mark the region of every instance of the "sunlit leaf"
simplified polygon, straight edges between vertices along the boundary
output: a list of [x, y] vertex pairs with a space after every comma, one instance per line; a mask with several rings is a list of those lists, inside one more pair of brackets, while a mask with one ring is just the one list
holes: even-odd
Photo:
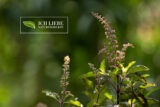
[[152, 83], [146, 85], [142, 85], [138, 86], [141, 88], [146, 88], [151, 87], [156, 85]]
[[139, 81], [140, 80], [142, 82], [146, 84], [146, 80], [143, 76], [142, 78], [142, 75], [140, 75], [136, 74], [136, 75]]
[[113, 71], [109, 72], [110, 77], [111, 76], [116, 76], [114, 75], [118, 74], [119, 68], [117, 66]]
[[88, 87], [94, 88], [93, 87], [93, 82], [91, 80], [85, 79], [85, 81]]
[[120, 66], [122, 70], [122, 72], [125, 72], [125, 69], [122, 63], [119, 63]]
[[123, 74], [126, 74], [128, 70], [132, 65], [136, 63], [136, 61], [133, 61], [129, 63], [128, 66], [124, 67], [123, 64], [119, 63], [121, 64], [119, 64], [122, 70]]
[[138, 99], [143, 105], [145, 103], [143, 99], [144, 98], [138, 97]]
[[99, 68], [101, 72], [105, 73], [106, 66], [105, 63], [105, 59], [103, 60], [102, 61], [100, 65], [100, 68]]
[[136, 73], [130, 73], [132, 74], [128, 74], [127, 77], [129, 77], [133, 83], [135, 82], [139, 82], [137, 81], [142, 82], [145, 84], [147, 83], [145, 76], [146, 77], [149, 75], [141, 74], [143, 75]]
[[141, 82], [146, 83], [146, 79], [144, 78], [139, 78]]
[[128, 71], [123, 67], [121, 68], [123, 73], [124, 74]]
[[107, 92], [103, 94], [110, 100], [114, 99], [113, 98], [112, 95], [111, 95]]
[[135, 66], [130, 69], [129, 69], [128, 73], [133, 73], [141, 71], [148, 71], [150, 69], [147, 67], [142, 65], [138, 65], [136, 66]]
[[49, 91], [44, 90], [41, 92], [46, 94], [45, 95], [50, 97], [58, 101], [59, 101], [59, 95], [57, 93]]
[[125, 67], [126, 71], [127, 72], [129, 68], [133, 66], [136, 62], [137, 61], [132, 61], [127, 65], [129, 66]]
[[131, 105], [131, 100], [133, 105], [136, 101], [136, 99], [129, 99], [128, 101], [128, 105]]
[[68, 102], [74, 105], [79, 107], [83, 107], [83, 105], [78, 101], [71, 100]]
[[24, 25], [33, 29], [35, 29], [35, 23], [32, 21], [23, 21], [23, 23]]
[[150, 76], [150, 74], [142, 74], [144, 75], [140, 75], [145, 78], [146, 77]]

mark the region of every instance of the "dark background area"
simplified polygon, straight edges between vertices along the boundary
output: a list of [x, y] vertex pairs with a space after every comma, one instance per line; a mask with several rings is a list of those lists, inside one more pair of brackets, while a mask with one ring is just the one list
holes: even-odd
[[[159, 84], [160, 78], [160, 19], [160, 0], [115, 0], [116, 1], [110, 0], [0, 0], [0, 107], [34, 107], [38, 102], [42, 102], [46, 104], [50, 107], [58, 107], [58, 103], [40, 92], [44, 89], [59, 92], [59, 83], [62, 72], [63, 57], [67, 55], [71, 56], [70, 84], [68, 90], [71, 90], [74, 95], [78, 97], [81, 102], [85, 104], [89, 101], [88, 97], [83, 94], [84, 88], [79, 76], [89, 71], [88, 62], [94, 63], [98, 65], [100, 61], [99, 57], [97, 54], [99, 49], [103, 48], [103, 43], [105, 38], [103, 26], [90, 14], [91, 11], [98, 12], [108, 20], [111, 24], [112, 28], [116, 30], [116, 34], [121, 47], [123, 43], [132, 43], [135, 47], [135, 48], [127, 50], [125, 62], [126, 64], [133, 60], [137, 61], [137, 64], [141, 64], [149, 67], [151, 76], [148, 80]], [[20, 35], [19, 30], [19, 22], [20, 16], [69, 16], [69, 34], [65, 35]], [[160, 100], [160, 92], [155, 92], [152, 96]]]

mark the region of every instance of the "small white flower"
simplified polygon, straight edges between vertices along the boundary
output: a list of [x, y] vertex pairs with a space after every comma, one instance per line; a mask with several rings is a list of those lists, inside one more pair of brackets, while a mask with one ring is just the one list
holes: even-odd
[[65, 64], [69, 64], [70, 62], [70, 57], [69, 56], [65, 56], [64, 58]]
[[75, 100], [76, 101], [79, 99], [76, 97]]
[[114, 105], [114, 107], [119, 107], [119, 105]]
[[82, 103], [80, 107], [83, 107]]

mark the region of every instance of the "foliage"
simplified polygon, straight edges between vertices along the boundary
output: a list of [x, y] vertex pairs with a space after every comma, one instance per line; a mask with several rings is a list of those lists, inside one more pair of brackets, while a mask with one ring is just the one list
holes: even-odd
[[[136, 61], [130, 61], [126, 67], [123, 62], [125, 58], [125, 53], [127, 48], [130, 47], [134, 48], [133, 44], [128, 43], [123, 45], [122, 49], [119, 49], [118, 41], [117, 41], [115, 33], [115, 30], [112, 30], [107, 21], [102, 17], [99, 14], [92, 12], [92, 15], [97, 18], [99, 22], [104, 25], [105, 33], [106, 37], [106, 41], [103, 48], [98, 52], [98, 56], [104, 54], [105, 57], [103, 59], [100, 64], [98, 68], [96, 68], [94, 64], [88, 63], [89, 66], [92, 71], [82, 75], [80, 77], [84, 82], [86, 86], [85, 89], [84, 94], [89, 97], [90, 100], [86, 107], [91, 107], [106, 106], [112, 105], [116, 107], [122, 107], [127, 106], [132, 107], [137, 106], [150, 107], [148, 106], [152, 104], [160, 101], [157, 100], [149, 97], [152, 93], [160, 89], [153, 83], [148, 82], [146, 78], [147, 78], [151, 75], [146, 72], [149, 72], [149, 68], [143, 65], [135, 65]], [[56, 100], [63, 106], [64, 101], [68, 96], [72, 96], [72, 95], [69, 91], [65, 91], [69, 83], [67, 80], [69, 75], [68, 70], [69, 63], [65, 62], [64, 67], [64, 73], [61, 79], [61, 89], [62, 87], [61, 97], [56, 93], [48, 91], [43, 91], [47, 96], [51, 97]], [[78, 101], [69, 100], [67, 103], [70, 103], [76, 106], [82, 106], [82, 104]]]
[[76, 106], [80, 107], [84, 106], [78, 101], [73, 99], [75, 99], [73, 95], [70, 91], [67, 91], [67, 87], [69, 84], [68, 80], [69, 76], [69, 71], [68, 73], [70, 60], [69, 56], [66, 56], [64, 59], [63, 72], [64, 70], [60, 83], [61, 81], [60, 87], [61, 85], [62, 90], [60, 94], [59, 96], [59, 94], [55, 92], [47, 91], [44, 90], [41, 92], [46, 94], [46, 96], [48, 96], [54, 99], [60, 103], [60, 107], [64, 107], [64, 104], [67, 103], [72, 104]]

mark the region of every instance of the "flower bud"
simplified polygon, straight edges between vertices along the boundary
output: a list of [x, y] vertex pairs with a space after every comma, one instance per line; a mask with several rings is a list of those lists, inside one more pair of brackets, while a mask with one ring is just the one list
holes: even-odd
[[70, 62], [70, 57], [69, 56], [65, 56], [64, 59], [65, 64], [69, 64]]

